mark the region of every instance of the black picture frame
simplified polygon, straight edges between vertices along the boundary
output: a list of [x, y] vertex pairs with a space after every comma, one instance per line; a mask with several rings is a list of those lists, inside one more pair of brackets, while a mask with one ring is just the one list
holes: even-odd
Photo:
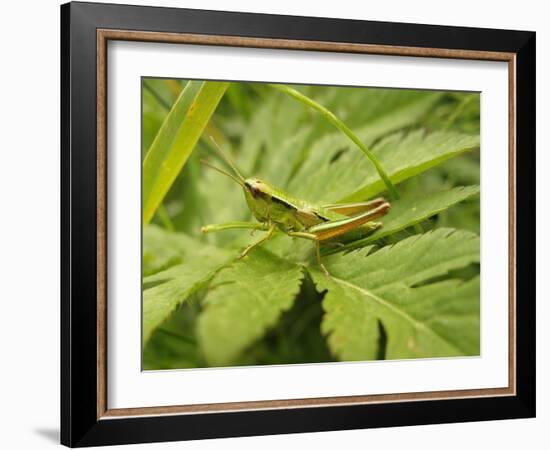
[[[535, 36], [533, 32], [257, 14], [77, 2], [61, 5], [61, 364], [61, 443], [71, 447], [321, 431], [535, 417], [535, 54]], [[98, 337], [97, 183], [97, 33], [98, 29], [129, 30], [164, 33], [183, 33], [291, 40], [472, 51], [513, 53], [515, 57], [515, 180], [516, 206], [515, 227], [516, 245], [515, 328], [516, 332], [515, 395], [396, 402], [295, 408], [108, 418], [98, 416]]]

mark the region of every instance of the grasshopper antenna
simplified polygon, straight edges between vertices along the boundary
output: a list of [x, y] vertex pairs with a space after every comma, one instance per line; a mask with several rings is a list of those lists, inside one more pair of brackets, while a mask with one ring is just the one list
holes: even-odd
[[243, 185], [245, 180], [241, 173], [236, 166], [229, 156], [224, 152], [216, 141], [213, 137], [214, 136], [210, 136], [210, 138], [218, 152], [227, 165], [230, 166], [234, 173], [240, 181], [239, 184]]
[[242, 187], [244, 186], [244, 182], [242, 181], [238, 178], [226, 171], [213, 165], [207, 161], [202, 159], [199, 161], [204, 165], [221, 173], [229, 177], [230, 178]]

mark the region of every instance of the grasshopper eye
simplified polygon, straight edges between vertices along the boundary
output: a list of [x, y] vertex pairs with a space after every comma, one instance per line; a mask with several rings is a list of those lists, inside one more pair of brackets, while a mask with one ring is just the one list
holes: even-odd
[[246, 187], [253, 197], [256, 198], [261, 195], [261, 190], [257, 187], [258, 183], [257, 181], [246, 181], [245, 184]]
[[256, 198], [261, 195], [261, 190], [252, 185], [249, 189], [253, 197]]

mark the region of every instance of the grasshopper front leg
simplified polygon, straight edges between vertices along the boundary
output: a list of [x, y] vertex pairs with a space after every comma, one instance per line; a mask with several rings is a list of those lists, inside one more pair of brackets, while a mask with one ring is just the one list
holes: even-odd
[[267, 231], [267, 233], [258, 240], [252, 244], [245, 248], [245, 249], [241, 254], [238, 259], [245, 257], [252, 249], [266, 241], [271, 238], [272, 235], [276, 228], [276, 226], [274, 225], [270, 225]]
[[270, 227], [268, 223], [242, 222], [226, 222], [228, 223], [207, 225], [201, 228], [201, 232], [205, 234], [208, 233], [227, 230], [234, 229], [250, 229], [254, 231], [259, 230], [265, 231], [269, 231]]
[[245, 248], [239, 257], [239, 259], [245, 256], [255, 247], [268, 240], [273, 234], [276, 228], [275, 225], [268, 223], [240, 222], [228, 222], [226, 223], [203, 226], [201, 229], [201, 233], [208, 233], [233, 229], [250, 229], [253, 231], [259, 230], [268, 232], [264, 236], [254, 243]]

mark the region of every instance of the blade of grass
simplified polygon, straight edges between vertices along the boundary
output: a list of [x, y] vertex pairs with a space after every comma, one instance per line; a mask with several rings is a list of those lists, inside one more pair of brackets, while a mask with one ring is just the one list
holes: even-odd
[[[203, 210], [200, 206], [201, 200], [198, 188], [199, 165], [200, 167], [199, 158], [196, 151], [192, 153], [187, 161], [183, 170], [187, 170], [188, 175], [184, 176], [186, 183], [183, 189], [183, 194], [182, 198], [185, 208], [178, 213], [174, 218], [169, 217], [167, 211], [162, 212], [163, 204], [160, 205], [157, 213], [166, 229], [188, 232], [193, 235], [197, 219], [200, 224], [205, 224]], [[214, 125], [212, 120], [210, 120], [201, 136], [200, 140], [209, 147], [213, 146], [210, 136], [214, 137], [217, 142], [224, 142], [225, 138], [219, 129]], [[171, 104], [164, 100], [158, 91], [145, 80], [143, 82], [143, 88], [152, 95], [156, 102], [160, 106], [168, 113], [171, 108]], [[181, 93], [181, 88], [185, 86], [189, 81], [180, 81], [185, 84], [177, 84], [180, 88], [178, 93]], [[167, 218], [172, 228], [168, 228]], [[193, 211], [193, 214], [188, 214], [187, 211]]]
[[183, 90], [168, 114], [144, 159], [143, 166], [143, 223], [148, 224], [187, 160], [220, 101], [228, 87], [230, 83], [218, 82], [204, 82], [190, 81]]
[[296, 90], [284, 85], [270, 84], [270, 86], [292, 97], [308, 106], [317, 110], [330, 122], [347, 136], [369, 159], [374, 166], [387, 188], [392, 199], [395, 200], [399, 199], [399, 194], [382, 166], [374, 155], [360, 140], [346, 124], [339, 119], [336, 115], [320, 104]]

